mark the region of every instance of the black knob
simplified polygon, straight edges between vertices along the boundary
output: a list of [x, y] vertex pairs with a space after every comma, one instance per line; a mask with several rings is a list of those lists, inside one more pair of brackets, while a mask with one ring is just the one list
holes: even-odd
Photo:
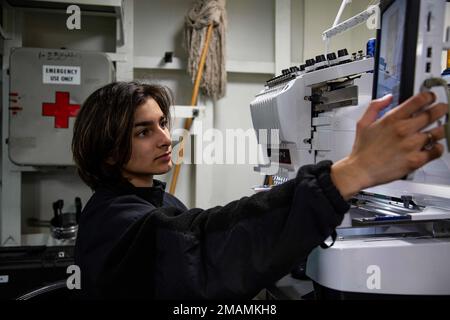
[[409, 208], [411, 203], [414, 204], [413, 199], [413, 197], [409, 195], [402, 195], [401, 198], [403, 201], [403, 205], [405, 208]]
[[363, 53], [363, 50], [358, 50], [358, 53], [361, 54]]
[[290, 72], [290, 70], [288, 69], [283, 69], [282, 72], [283, 75], [291, 73]]
[[325, 57], [322, 53], [322, 55], [317, 55], [315, 59], [316, 63], [318, 63], [326, 61]]
[[303, 261], [298, 265], [294, 267], [291, 271], [291, 276], [296, 279], [303, 280], [307, 280], [311, 279], [307, 276], [306, 271], [307, 261], [306, 259]]
[[312, 66], [315, 64], [315, 60], [313, 59], [309, 59], [305, 61], [307, 67]]
[[292, 66], [294, 67], [290, 67], [290, 72], [296, 72], [300, 71], [298, 67], [296, 66]]
[[169, 63], [173, 62], [173, 52], [165, 52], [164, 57], [164, 61], [165, 63]]
[[348, 55], [348, 52], [346, 48], [343, 49], [339, 50], [338, 51], [338, 57], [342, 57]]
[[300, 67], [300, 71], [304, 71], [306, 67], [306, 64], [301, 64], [303, 65], [300, 65], [299, 69]]
[[327, 58], [329, 61], [337, 59], [336, 55], [334, 52], [332, 53], [327, 54]]

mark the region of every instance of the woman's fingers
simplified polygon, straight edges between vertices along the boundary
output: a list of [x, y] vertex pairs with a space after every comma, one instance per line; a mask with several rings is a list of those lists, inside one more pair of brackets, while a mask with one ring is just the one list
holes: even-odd
[[411, 153], [409, 157], [408, 158], [409, 169], [414, 170], [418, 169], [423, 166], [429, 162], [438, 158], [442, 155], [444, 149], [443, 145], [439, 143], [435, 143], [433, 146], [428, 149], [422, 149], [422, 151], [414, 152], [416, 153]]
[[440, 126], [426, 132], [418, 132], [413, 135], [405, 140], [404, 146], [406, 146], [406, 151], [415, 150], [419, 151], [429, 149], [436, 144], [437, 141], [443, 139], [445, 136], [445, 131], [443, 126]]
[[423, 152], [427, 155], [427, 159], [425, 163], [427, 163], [438, 158], [443, 154], [444, 148], [442, 144], [438, 143], [437, 143], [429, 150], [425, 150], [421, 152]]
[[358, 126], [361, 127], [365, 127], [369, 125], [374, 122], [377, 118], [379, 113], [385, 108], [392, 102], [393, 96], [389, 94], [379, 99], [373, 100], [369, 105], [361, 119], [358, 122]]
[[398, 120], [398, 124], [397, 125], [399, 130], [406, 136], [414, 133], [426, 127], [439, 119], [443, 116], [448, 112], [448, 105], [440, 103], [428, 109], [416, 114], [414, 117], [402, 120]]
[[431, 138], [430, 137], [428, 133], [430, 133], [432, 138], [435, 142], [444, 138], [445, 138], [445, 131], [444, 126], [440, 126], [426, 132], [422, 132], [422, 136], [423, 135], [427, 136], [427, 138]]
[[398, 119], [406, 119], [411, 117], [414, 113], [418, 112], [423, 108], [431, 104], [435, 101], [435, 97], [434, 93], [430, 92], [423, 92], [412, 97], [407, 100], [400, 105], [396, 108], [392, 110], [391, 115]]
[[448, 104], [440, 103], [435, 106], [417, 114], [410, 122], [414, 131], [422, 129], [434, 122], [443, 116], [448, 112]]
[[[359, 188], [365, 188], [384, 183], [400, 178], [442, 155], [444, 147], [436, 141], [445, 138], [445, 130], [443, 126], [436, 127], [426, 132], [422, 132], [423, 128], [437, 120], [448, 112], [446, 104], [438, 104], [423, 110], [436, 99], [433, 93], [428, 92], [417, 95], [390, 111], [382, 118], [377, 120], [380, 111], [392, 103], [392, 95], [374, 101], [370, 104], [363, 116], [358, 122], [355, 140], [351, 154], [346, 158], [336, 164], [335, 183], [343, 189], [348, 194]], [[342, 175], [338, 172], [347, 172]]]

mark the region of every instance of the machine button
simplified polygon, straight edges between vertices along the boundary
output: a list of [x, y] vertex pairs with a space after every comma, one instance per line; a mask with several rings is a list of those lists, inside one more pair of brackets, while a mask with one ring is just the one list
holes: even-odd
[[344, 49], [338, 50], [338, 57], [343, 57], [348, 55], [348, 51], [345, 47]]
[[326, 61], [325, 57], [322, 53], [322, 55], [317, 55], [315, 59], [316, 63], [318, 63]]
[[327, 58], [329, 61], [336, 60], [337, 58], [335, 53], [334, 52], [332, 53], [327, 54]]

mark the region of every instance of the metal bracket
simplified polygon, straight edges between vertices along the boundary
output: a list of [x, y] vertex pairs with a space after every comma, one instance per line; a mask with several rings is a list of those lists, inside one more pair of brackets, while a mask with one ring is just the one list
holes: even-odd
[[172, 113], [172, 117], [175, 118], [194, 118], [203, 117], [205, 113], [206, 108], [203, 106], [189, 106], [175, 105], [177, 106], [173, 106]]

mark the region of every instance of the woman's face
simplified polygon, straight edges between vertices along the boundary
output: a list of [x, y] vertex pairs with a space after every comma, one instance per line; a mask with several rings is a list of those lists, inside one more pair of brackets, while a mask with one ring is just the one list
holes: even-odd
[[127, 178], [136, 186], [148, 186], [148, 182], [152, 181], [153, 175], [158, 174], [163, 174], [169, 171], [172, 167], [171, 154], [171, 140], [166, 118], [155, 99], [149, 98], [146, 102], [138, 107], [135, 112], [134, 119], [134, 125], [132, 135], [132, 151], [130, 159], [123, 169], [123, 176]]

